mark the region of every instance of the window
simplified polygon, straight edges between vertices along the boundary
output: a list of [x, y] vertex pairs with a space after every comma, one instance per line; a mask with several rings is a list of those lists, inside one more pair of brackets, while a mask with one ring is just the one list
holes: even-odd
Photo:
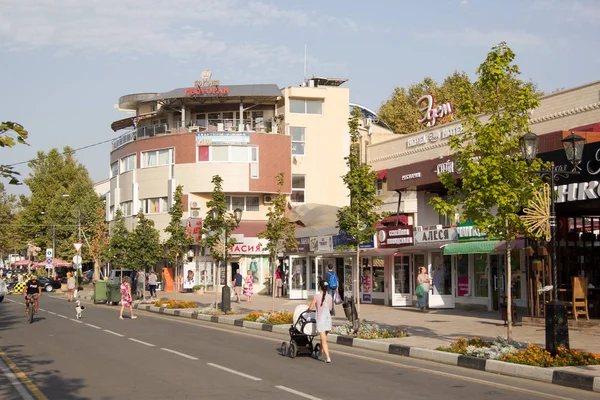
[[305, 203], [305, 192], [306, 188], [305, 181], [305, 175], [292, 175], [292, 190], [291, 201], [297, 203]]
[[229, 147], [227, 146], [211, 146], [211, 152], [212, 157], [211, 161], [229, 161]]
[[305, 155], [305, 140], [306, 142], [305, 133], [305, 127], [290, 127], [290, 134], [292, 142], [292, 155]]
[[290, 99], [290, 113], [313, 114], [317, 114], [322, 115], [322, 106], [323, 100], [295, 99]]
[[120, 173], [124, 173], [135, 169], [136, 165], [136, 156], [137, 155], [133, 154], [128, 156], [121, 159]]
[[376, 187], [376, 195], [379, 196], [383, 194], [383, 180], [376, 180], [375, 189]]
[[198, 162], [227, 162], [250, 163], [255, 163], [256, 165], [252, 166], [253, 169], [252, 178], [258, 178], [258, 147], [254, 146], [198, 146]]
[[160, 198], [152, 198], [140, 200], [140, 204], [143, 214], [161, 213], [168, 212], [167, 197], [162, 197]]
[[132, 201], [128, 201], [120, 204], [123, 215], [124, 216], [130, 216], [132, 215], [133, 207], [133, 203]]
[[228, 211], [232, 211], [238, 208], [242, 209], [244, 211], [259, 211], [260, 200], [258, 196], [225, 196], [226, 207]]
[[258, 147], [251, 147], [251, 160], [250, 169], [251, 179], [255, 179], [259, 178], [259, 174], [258, 153]]
[[158, 166], [167, 165], [173, 163], [173, 149], [162, 149], [160, 150], [155, 150], [144, 152], [142, 152], [142, 168]]
[[468, 274], [469, 266], [469, 261], [468, 263], [469, 256], [465, 254], [459, 254], [456, 259], [457, 277], [457, 297], [461, 297], [470, 296], [469, 272]]
[[119, 172], [119, 165], [118, 161], [116, 161], [110, 165], [110, 176], [111, 178], [117, 176]]
[[110, 221], [114, 219], [114, 206], [110, 206], [109, 209], [109, 213], [108, 220]]
[[474, 254], [474, 275], [475, 297], [481, 297], [485, 298], [488, 297], [488, 285], [487, 262], [487, 254]]
[[230, 148], [230, 161], [235, 162], [248, 162], [249, 160], [248, 147], [232, 146]]
[[201, 162], [208, 162], [209, 160], [209, 146], [199, 146], [198, 149], [198, 161]]

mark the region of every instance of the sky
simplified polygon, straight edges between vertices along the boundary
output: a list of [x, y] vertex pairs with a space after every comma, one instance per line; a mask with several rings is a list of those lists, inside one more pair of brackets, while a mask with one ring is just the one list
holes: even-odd
[[[82, 149], [77, 152], [78, 159], [87, 167], [94, 182], [108, 178], [110, 143], [93, 145], [119, 136], [110, 129], [111, 122], [129, 116], [115, 109], [119, 97], [130, 93], [159, 92], [190, 86], [206, 68], [223, 84], [275, 83], [281, 88], [302, 84], [306, 46], [306, 76], [349, 78], [350, 99], [377, 111], [397, 86], [407, 86], [428, 76], [440, 81], [456, 70], [465, 71], [474, 79], [476, 70], [492, 47], [504, 40], [513, 49], [524, 80], [532, 80], [545, 92], [577, 86], [600, 79], [600, 0], [431, 0], [427, 2], [407, 0], [381, 0], [361, 1], [335, 0], [276, 1], [262, 0], [0, 0], [0, 121], [19, 121], [29, 132], [29, 145], [0, 149], [0, 164], [21, 163], [36, 157], [37, 152], [68, 146]], [[8, 187], [9, 193], [28, 194], [25, 185]], [[25, 163], [15, 167], [24, 177], [30, 173]]]

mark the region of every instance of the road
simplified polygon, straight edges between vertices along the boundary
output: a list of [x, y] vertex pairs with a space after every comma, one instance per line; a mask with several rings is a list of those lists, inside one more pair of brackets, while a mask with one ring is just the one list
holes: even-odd
[[137, 320], [118, 320], [118, 307], [88, 304], [81, 321], [75, 320], [75, 304], [45, 294], [41, 299], [41, 309], [35, 322], [30, 325], [26, 319], [21, 297], [11, 296], [0, 304], [0, 399], [8, 399], [179, 399], [183, 398], [312, 399], [382, 398], [422, 399], [441, 398], [446, 400], [471, 398], [484, 399], [598, 399], [598, 394], [584, 391], [418, 360], [334, 345], [332, 349], [332, 363], [328, 364], [306, 357], [291, 358], [281, 356], [277, 350], [285, 337], [277, 334], [140, 312]]

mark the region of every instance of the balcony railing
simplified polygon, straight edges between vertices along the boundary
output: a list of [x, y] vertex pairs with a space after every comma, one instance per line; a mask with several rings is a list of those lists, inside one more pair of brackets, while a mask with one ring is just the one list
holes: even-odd
[[185, 124], [178, 122], [174, 125], [164, 124], [156, 124], [139, 127], [120, 136], [112, 142], [112, 151], [132, 141], [142, 139], [163, 135], [179, 134], [183, 133], [242, 132], [277, 133], [273, 126], [272, 121], [265, 121], [261, 119], [249, 119], [245, 120], [227, 119], [217, 120], [198, 120], [194, 122]]

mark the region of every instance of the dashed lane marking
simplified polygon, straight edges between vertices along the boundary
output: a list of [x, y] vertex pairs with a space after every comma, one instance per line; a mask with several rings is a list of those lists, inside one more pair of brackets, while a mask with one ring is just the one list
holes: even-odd
[[257, 381], [261, 381], [262, 379], [257, 377], [240, 372], [234, 370], [217, 364], [211, 363], [207, 363], [207, 365], [226, 371], [236, 375], [244, 377], [251, 380]]
[[85, 325], [96, 329], [100, 329], [98, 330], [102, 329], [101, 327], [87, 323], [85, 323]]
[[76, 319], [70, 318], [71, 321], [78, 323], [84, 323], [81, 321]]
[[57, 316], [65, 319], [68, 319], [68, 317], [61, 314], [56, 314]]
[[274, 387], [287, 392], [292, 393], [301, 397], [313, 400], [321, 400], [320, 398], [301, 392], [297, 390], [286, 387], [284, 386], [278, 385]]
[[124, 337], [124, 335], [108, 330], [104, 329], [103, 331], [116, 336], [120, 337]]
[[145, 345], [149, 347], [155, 347], [155, 345], [150, 343], [149, 343], [139, 340], [132, 338], [128, 338], [128, 339], [137, 343], [139, 343]]
[[160, 349], [180, 356], [193, 360], [198, 360], [198, 358], [182, 353], [177, 351], [166, 348], [162, 348]]

